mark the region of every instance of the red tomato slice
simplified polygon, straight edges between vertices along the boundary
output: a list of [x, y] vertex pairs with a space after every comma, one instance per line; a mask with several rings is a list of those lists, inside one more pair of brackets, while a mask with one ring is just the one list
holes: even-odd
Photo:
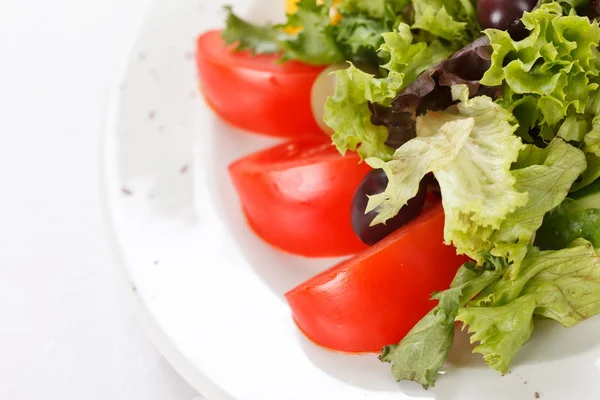
[[376, 352], [386, 345], [398, 343], [421, 318], [437, 304], [429, 299], [433, 292], [447, 289], [460, 266], [469, 259], [457, 255], [454, 248], [443, 244], [444, 212], [438, 203], [412, 222], [354, 258], [342, 263], [304, 283], [285, 295], [300, 329], [314, 342], [329, 349], [346, 352]]
[[354, 193], [360, 182], [371, 169], [353, 153], [342, 157], [332, 145], [329, 137], [321, 136], [288, 142], [246, 157], [232, 164], [229, 169], [250, 225], [260, 237], [272, 245], [285, 251], [309, 257], [339, 256], [357, 253], [366, 248], [354, 233], [351, 224], [351, 206]]
[[253, 55], [249, 52], [234, 52], [231, 46], [227, 46], [221, 37], [221, 31], [211, 31], [199, 36], [197, 43], [197, 64], [201, 89], [208, 103], [222, 119], [240, 128], [253, 132], [272, 136], [292, 138], [313, 135], [323, 135], [315, 119], [311, 107], [311, 93], [312, 85], [325, 67], [316, 67], [293, 61], [280, 63], [277, 55]]

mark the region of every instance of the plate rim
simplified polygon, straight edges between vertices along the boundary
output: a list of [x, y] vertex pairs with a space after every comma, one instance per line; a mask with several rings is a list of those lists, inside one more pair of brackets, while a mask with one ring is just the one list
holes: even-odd
[[160, 353], [176, 371], [179, 375], [205, 398], [211, 400], [236, 400], [228, 394], [222, 388], [205, 376], [183, 352], [170, 340], [135, 289], [135, 283], [123, 257], [123, 251], [118, 241], [115, 225], [115, 218], [111, 205], [111, 197], [109, 193], [113, 190], [111, 185], [116, 179], [116, 157], [114, 151], [119, 133], [118, 125], [120, 116], [122, 86], [126, 75], [134, 60], [134, 51], [140, 40], [141, 32], [148, 22], [150, 14], [158, 0], [147, 0], [134, 21], [130, 36], [123, 48], [123, 52], [116, 63], [105, 98], [101, 131], [98, 150], [100, 210], [103, 228], [113, 266], [120, 276], [118, 284], [125, 295], [129, 306], [142, 326], [145, 332]]

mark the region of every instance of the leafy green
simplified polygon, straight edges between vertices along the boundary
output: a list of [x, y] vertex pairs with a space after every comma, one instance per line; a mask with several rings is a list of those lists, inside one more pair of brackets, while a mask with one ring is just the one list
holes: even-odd
[[419, 382], [424, 388], [435, 385], [439, 371], [448, 355], [453, 343], [454, 335], [454, 323], [460, 308], [464, 306], [483, 289], [501, 276], [506, 266], [499, 260], [492, 260], [482, 268], [476, 269], [473, 263], [467, 263], [459, 270], [449, 290], [435, 294], [433, 298], [439, 301], [438, 305], [423, 318], [407, 335], [398, 345], [391, 345], [384, 348], [380, 357], [382, 361], [392, 363], [392, 372], [397, 381], [408, 380]]
[[474, 118], [476, 123], [471, 135], [455, 161], [437, 171], [433, 171], [440, 185], [446, 218], [445, 225], [445, 241], [454, 244], [458, 252], [474, 257], [478, 255], [472, 250], [477, 246], [473, 243], [474, 235], [481, 235], [475, 240], [479, 241], [501, 227], [506, 217], [528, 202], [527, 192], [516, 188], [516, 179], [510, 171], [512, 164], [516, 161], [523, 146], [520, 139], [514, 135], [516, 128], [514, 119], [510, 113], [486, 97], [479, 97], [469, 100], [467, 87], [462, 87], [460, 94], [461, 101], [457, 106], [460, 116]]
[[576, 239], [581, 238], [585, 239], [591, 242], [596, 248], [600, 248], [600, 208], [578, 210], [573, 200], [567, 198], [559, 207], [546, 217], [543, 224], [536, 237], [536, 245], [544, 249], [554, 250], [563, 248], [569, 243]]
[[586, 152], [600, 157], [600, 90], [597, 90], [591, 94], [586, 107], [586, 115], [590, 118], [591, 124], [591, 130], [586, 135], [584, 139], [585, 148]]
[[232, 43], [237, 42], [236, 49], [240, 51], [246, 50], [250, 50], [255, 54], [271, 54], [280, 51], [280, 31], [272, 25], [268, 24], [263, 26], [256, 25], [242, 19], [235, 15], [231, 6], [225, 6], [227, 14], [226, 24], [227, 28], [223, 31], [222, 36], [227, 43]]
[[559, 4], [563, 7], [564, 12], [567, 14], [572, 10], [575, 9], [583, 9], [583, 7], [587, 6], [590, 4], [590, 0], [542, 0], [541, 4], [555, 2]]
[[281, 42], [281, 47], [283, 51], [282, 60], [297, 60], [313, 64], [333, 64], [345, 61], [347, 59], [340, 45], [336, 39], [336, 29], [330, 22], [329, 12], [331, 5], [331, 0], [319, 4], [314, 0], [300, 0], [298, 3], [298, 10], [293, 14], [288, 15], [287, 27], [300, 28], [296, 34], [286, 36]]
[[[503, 85], [502, 104], [516, 115], [523, 130], [537, 128], [543, 131], [542, 137], [547, 141], [551, 140], [556, 132], [553, 128], [567, 117], [571, 116], [561, 135], [568, 140], [582, 138], [581, 130], [586, 126], [578, 124], [582, 119], [572, 114], [584, 114], [590, 94], [597, 89], [599, 72], [596, 62], [600, 54], [597, 48], [600, 37], [600, 28], [597, 22], [591, 23], [587, 17], [581, 17], [574, 14], [564, 15], [561, 7], [558, 3], [552, 2], [524, 15], [522, 21], [531, 34], [522, 41], [514, 41], [506, 31], [486, 30], [485, 34], [489, 37], [493, 49], [492, 64], [480, 83], [491, 86]], [[567, 128], [576, 130], [568, 133]]]
[[384, 223], [395, 216], [399, 211], [418, 191], [419, 182], [428, 172], [433, 172], [440, 185], [446, 218], [445, 229], [445, 240], [454, 244], [459, 252], [475, 257], [482, 238], [491, 236], [495, 230], [500, 228], [506, 217], [528, 201], [526, 192], [515, 190], [516, 181], [510, 171], [511, 165], [516, 161], [523, 146], [520, 139], [513, 134], [516, 128], [512, 115], [489, 98], [484, 96], [468, 99], [468, 88], [464, 85], [453, 86], [453, 97], [461, 102], [444, 112], [430, 112], [417, 120], [417, 137], [399, 148], [389, 163], [372, 157], [366, 160], [374, 168], [382, 168], [388, 176], [389, 182], [385, 192], [370, 197], [366, 212], [377, 210], [378, 214], [372, 224]]
[[[418, 137], [408, 142], [395, 152], [392, 160], [388, 162], [373, 157], [366, 160], [369, 165], [375, 169], [382, 169], [388, 177], [389, 181], [385, 191], [379, 194], [370, 196], [366, 212], [377, 210], [377, 215], [372, 222], [372, 225], [381, 224], [394, 217], [407, 202], [417, 194], [421, 180], [430, 172], [436, 173], [446, 167], [458, 158], [475, 127], [475, 118], [463, 118], [459, 115], [457, 119], [444, 121], [432, 135]], [[469, 196], [469, 192], [462, 195]]]
[[454, 321], [461, 321], [470, 334], [472, 343], [479, 343], [473, 351], [483, 355], [485, 361], [493, 368], [503, 373], [509, 372], [510, 364], [521, 347], [529, 338], [534, 328], [533, 317], [537, 315], [552, 319], [567, 327], [573, 326], [600, 312], [600, 258], [591, 243], [579, 238], [567, 248], [557, 251], [541, 251], [536, 248], [531, 248], [514, 279], [506, 279], [514, 267], [501, 259], [488, 257], [482, 267], [475, 267], [471, 264], [463, 265], [450, 289], [433, 296], [440, 301], [437, 306], [419, 322], [399, 344], [384, 348], [380, 360], [393, 363], [392, 372], [397, 380], [415, 380], [425, 388], [435, 384], [438, 372], [452, 347]]
[[413, 28], [423, 30], [443, 39], [454, 42], [465, 44], [477, 37], [479, 30], [479, 26], [476, 17], [474, 3], [470, 0], [413, 0], [412, 3], [414, 10], [414, 19]]
[[580, 239], [572, 244], [570, 248], [557, 251], [540, 252], [537, 248], [533, 248], [524, 260], [522, 268], [514, 280], [500, 279], [494, 282], [486, 291], [494, 294], [487, 297], [483, 294], [464, 308], [460, 310], [456, 319], [464, 323], [471, 334], [471, 343], [480, 342], [473, 352], [481, 353], [488, 364], [502, 373], [508, 372], [510, 364], [520, 347], [527, 341], [533, 330], [533, 323], [532, 319], [534, 314], [553, 319], [567, 327], [571, 327], [600, 312], [600, 259], [590, 242]]
[[370, 120], [371, 114], [368, 105], [369, 101], [384, 102], [392, 99], [403, 84], [403, 78], [396, 74], [390, 74], [387, 79], [378, 79], [374, 76], [366, 73], [351, 65], [348, 69], [336, 72], [337, 82], [335, 95], [326, 101], [324, 115], [324, 122], [334, 130], [333, 140], [339, 150], [343, 155], [347, 150], [358, 151], [362, 158], [369, 156], [375, 156], [382, 159], [389, 159], [393, 153], [393, 149], [385, 145], [388, 133], [385, 128], [372, 125]]
[[581, 238], [585, 239], [591, 242], [596, 248], [600, 248], [600, 180], [597, 181], [574, 193], [554, 210], [545, 217], [544, 222], [536, 236], [536, 245], [544, 249], [556, 250], [563, 248], [576, 239]]
[[446, 58], [451, 54], [451, 50], [436, 40], [429, 44], [422, 42], [414, 43], [414, 37], [407, 24], [399, 24], [397, 31], [383, 34], [384, 43], [380, 51], [388, 55], [389, 62], [382, 67], [389, 71], [387, 78], [378, 78], [360, 70], [354, 66], [336, 72], [337, 81], [335, 94], [327, 100], [325, 107], [324, 120], [334, 131], [333, 140], [339, 150], [343, 155], [347, 150], [358, 151], [362, 158], [375, 157], [384, 160], [390, 160], [394, 150], [386, 145], [388, 134], [386, 128], [373, 125], [368, 103], [389, 104], [399, 91], [408, 84], [416, 79], [418, 75], [431, 66]]
[[388, 12], [394, 14], [401, 12], [404, 8], [410, 4], [411, 0], [343, 0], [336, 6], [344, 13], [348, 13], [363, 14], [372, 18], [384, 18]]
[[581, 178], [572, 186], [571, 192], [576, 192], [588, 186], [599, 179], [600, 179], [600, 158], [594, 154], [586, 154], [587, 167], [581, 176]]
[[474, 348], [474, 352], [482, 354], [486, 363], [491, 367], [503, 373], [507, 373], [511, 362], [521, 347], [528, 341], [534, 328], [532, 318], [537, 304], [534, 296], [523, 296], [506, 305], [497, 307], [469, 307], [461, 309], [456, 319], [468, 326], [468, 331], [471, 335], [471, 343], [479, 342], [480, 344]]
[[456, 107], [444, 112], [429, 113], [419, 118], [417, 128], [418, 137], [410, 141], [396, 151], [391, 162], [370, 158], [366, 161], [374, 168], [382, 168], [388, 176], [389, 181], [385, 192], [370, 197], [366, 212], [376, 210], [378, 214], [372, 224], [384, 223], [395, 216], [399, 211], [417, 192], [420, 180], [429, 172], [433, 172], [440, 184], [446, 217], [445, 228], [445, 239], [456, 247], [458, 252], [467, 255], [478, 262], [483, 262], [486, 253], [507, 259], [514, 264], [513, 273], [518, 273], [518, 269], [546, 215], [565, 199], [573, 184], [586, 168], [587, 163], [583, 152], [560, 139], [555, 139], [545, 150], [532, 145], [524, 147], [513, 133], [516, 128], [510, 113], [487, 97], [478, 97], [468, 100], [465, 87], [454, 86], [455, 98], [462, 100]]
[[514, 263], [513, 275], [517, 273], [521, 262], [525, 256], [532, 242], [536, 232], [542, 224], [544, 216], [560, 204], [566, 197], [573, 183], [586, 168], [586, 161], [583, 152], [559, 139], [555, 139], [546, 149], [540, 149], [530, 144], [521, 154], [518, 161], [513, 167], [512, 173], [516, 180], [515, 187], [519, 192], [528, 193], [528, 203], [508, 216], [501, 226], [488, 240], [493, 246], [480, 249], [480, 252], [490, 251], [494, 255], [500, 257], [506, 257]]
[[[227, 43], [236, 43], [236, 50], [250, 50], [256, 54], [281, 53], [281, 60], [298, 60], [306, 63], [319, 65], [334, 64], [349, 60], [355, 62], [366, 62], [376, 67], [382, 60], [378, 57], [379, 48], [383, 43], [382, 33], [393, 31], [403, 18], [401, 12], [411, 0], [346, 0], [334, 6], [332, 0], [319, 2], [315, 0], [300, 0], [297, 5], [298, 9], [295, 13], [288, 15], [286, 23], [277, 25], [255, 25], [236, 16], [230, 7], [226, 7], [227, 13], [226, 28], [223, 33], [223, 37]], [[333, 6], [341, 16], [341, 20], [332, 23], [331, 11]]]

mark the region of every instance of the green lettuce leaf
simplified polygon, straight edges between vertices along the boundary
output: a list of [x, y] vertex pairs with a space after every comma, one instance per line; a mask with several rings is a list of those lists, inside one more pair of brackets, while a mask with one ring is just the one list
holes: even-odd
[[554, 252], [539, 252], [539, 263], [548, 266], [536, 274], [525, 286], [521, 296], [535, 295], [537, 302], [536, 314], [556, 321], [566, 327], [572, 327], [589, 318], [600, 313], [600, 259], [593, 245], [585, 240], [580, 239], [572, 243], [571, 248]]
[[379, 48], [383, 43], [382, 33], [393, 31], [402, 18], [400, 13], [406, 6], [409, 0], [347, 0], [335, 6], [342, 17], [338, 24], [332, 25], [330, 12], [334, 1], [299, 0], [298, 9], [294, 14], [288, 15], [286, 23], [275, 25], [271, 24], [257, 25], [244, 20], [235, 15], [230, 7], [226, 7], [227, 14], [226, 27], [223, 33], [223, 37], [227, 43], [235, 44], [237, 50], [250, 50], [256, 54], [280, 53], [282, 60], [298, 60], [306, 63], [319, 65], [334, 64], [349, 60], [355, 62], [365, 62], [375, 67], [382, 61], [378, 56]]
[[433, 172], [440, 184], [446, 217], [445, 234], [446, 241], [454, 244], [459, 252], [474, 256], [473, 248], [479, 248], [472, 241], [480, 241], [500, 227], [506, 216], [527, 203], [527, 193], [515, 189], [515, 179], [510, 171], [511, 165], [516, 161], [523, 146], [520, 139], [513, 134], [516, 128], [512, 115], [489, 98], [484, 96], [468, 99], [468, 88], [464, 85], [458, 85], [453, 88], [453, 97], [461, 102], [444, 112], [430, 112], [417, 120], [417, 138], [411, 140], [397, 150], [392, 160], [387, 163], [380, 159], [370, 158], [366, 161], [374, 168], [381, 168], [387, 173], [389, 181], [385, 192], [370, 197], [366, 212], [376, 210], [378, 214], [372, 224], [384, 223], [395, 216], [399, 211], [418, 191], [419, 182], [428, 172]]
[[560, 4], [563, 8], [565, 14], [569, 14], [570, 11], [574, 9], [583, 9], [590, 4], [590, 0], [542, 0], [541, 2], [542, 4], [555, 2]]
[[588, 186], [596, 181], [600, 178], [600, 158], [594, 154], [590, 154], [586, 154], [587, 167], [581, 176], [581, 178], [572, 186], [571, 192], [576, 192]]
[[468, 43], [478, 36], [479, 26], [476, 19], [475, 8], [471, 0], [413, 0], [414, 18], [413, 28], [422, 30], [449, 41], [464, 44]]
[[423, 318], [407, 335], [398, 345], [391, 345], [384, 348], [380, 357], [381, 361], [392, 363], [392, 372], [397, 381], [405, 380], [416, 381], [425, 388], [435, 385], [440, 370], [453, 344], [455, 319], [460, 309], [483, 289], [501, 276], [507, 266], [500, 260], [491, 260], [482, 268], [475, 268], [474, 263], [467, 263], [459, 270], [449, 290], [435, 294], [433, 298], [439, 301], [438, 305]]
[[[397, 215], [401, 208], [405, 206], [409, 200], [417, 194], [421, 180], [430, 172], [439, 171], [453, 162], [459, 156], [475, 127], [475, 118], [462, 118], [458, 117], [454, 120], [450, 120], [437, 128], [435, 134], [428, 136], [422, 136], [411, 140], [397, 150], [392, 160], [387, 163], [379, 158], [369, 158], [365, 161], [375, 169], [383, 169], [388, 177], [389, 181], [386, 190], [380, 194], [370, 196], [366, 212], [376, 210], [377, 214], [371, 225], [382, 224]], [[468, 192], [463, 194], [469, 196]]]
[[325, 1], [321, 4], [317, 4], [316, 0], [300, 0], [298, 3], [298, 10], [293, 14], [288, 15], [287, 27], [296, 27], [300, 29], [296, 34], [287, 36], [281, 43], [283, 51], [282, 60], [297, 60], [312, 64], [333, 64], [345, 61], [347, 58], [336, 38], [336, 29], [330, 22], [330, 11], [332, 0]]
[[[513, 41], [506, 31], [492, 30], [484, 31], [490, 39], [493, 50], [491, 66], [480, 82], [488, 86], [503, 85], [504, 91], [502, 104], [516, 115], [523, 129], [542, 127], [544, 140], [550, 141], [557, 130], [549, 127], [555, 127], [570, 114], [584, 114], [590, 94], [598, 88], [598, 78], [599, 72], [596, 62], [600, 54], [597, 48], [600, 37], [600, 28], [597, 22], [591, 23], [588, 18], [575, 15], [563, 15], [563, 10], [558, 3], [549, 3], [523, 16], [522, 21], [531, 34], [522, 41]], [[569, 132], [568, 140], [581, 138], [581, 131]], [[567, 123], [576, 129], [583, 129], [576, 123], [582, 119], [578, 118]], [[562, 129], [564, 134], [569, 126]]]
[[580, 238], [590, 241], [596, 248], [600, 248], [600, 209], [596, 208], [580, 210], [575, 204], [575, 200], [567, 199], [556, 209], [546, 217], [542, 226], [536, 236], [536, 245], [543, 249], [554, 250], [561, 249], [574, 240]]
[[394, 150], [386, 145], [388, 134], [386, 127], [376, 126], [371, 123], [371, 113], [368, 107], [368, 102], [384, 102], [394, 98], [397, 92], [403, 85], [403, 77], [392, 72], [386, 79], [378, 79], [373, 75], [366, 73], [351, 65], [348, 69], [335, 72], [337, 80], [335, 95], [327, 99], [325, 106], [324, 117], [325, 123], [333, 129], [335, 133], [332, 138], [338, 150], [344, 155], [347, 150], [358, 151], [361, 158], [370, 157], [377, 157], [385, 160], [390, 159]]
[[513, 167], [512, 173], [516, 180], [515, 187], [517, 191], [528, 194], [528, 203], [508, 216], [499, 229], [490, 236], [489, 241], [493, 246], [481, 248], [480, 253], [489, 251], [495, 256], [508, 258], [514, 265], [513, 276], [518, 272], [520, 264], [532, 243], [536, 231], [541, 227], [545, 215], [559, 205], [566, 197], [575, 181], [586, 168], [586, 160], [583, 152], [559, 139], [555, 139], [546, 149], [540, 149], [530, 144], [521, 154], [518, 161]]
[[533, 329], [533, 319], [534, 314], [555, 320], [566, 327], [571, 327], [600, 312], [600, 259], [591, 243], [579, 238], [570, 248], [557, 251], [540, 252], [536, 247], [532, 249], [523, 262], [523, 266], [514, 280], [504, 279], [497, 280], [485, 290], [492, 295], [483, 294], [459, 311], [456, 320], [463, 322], [471, 335], [471, 343], [480, 342], [473, 352], [482, 354], [486, 362], [493, 368], [503, 373], [508, 373], [510, 364], [520, 348], [529, 338]]
[[595, 248], [600, 248], [600, 180], [596, 180], [595, 182], [578, 191], [573, 193], [554, 210], [545, 217], [543, 225], [536, 234], [536, 245], [543, 249], [556, 250], [564, 248], [576, 239], [581, 238], [587, 240], [593, 244]]
[[475, 240], [479, 241], [490, 235], [493, 230], [499, 229], [508, 215], [527, 203], [528, 199], [527, 192], [516, 188], [516, 179], [510, 171], [512, 164], [516, 161], [523, 146], [522, 142], [514, 133], [517, 128], [513, 117], [509, 112], [485, 97], [479, 97], [469, 100], [467, 88], [463, 88], [460, 93], [461, 102], [457, 106], [460, 116], [474, 118], [477, 123], [469, 139], [455, 160], [439, 170], [433, 171], [441, 187], [443, 204], [446, 216], [445, 227], [445, 241], [454, 244], [458, 252], [474, 257], [473, 249], [477, 247], [473, 242], [475, 235], [481, 235]]
[[339, 151], [343, 154], [348, 150], [357, 151], [362, 158], [375, 157], [384, 160], [391, 160], [394, 150], [386, 145], [388, 134], [386, 127], [376, 126], [371, 123], [371, 113], [368, 107], [369, 102], [388, 105], [401, 89], [416, 79], [420, 73], [449, 56], [453, 50], [435, 40], [429, 44], [422, 42], [414, 42], [414, 38], [409, 26], [401, 23], [396, 31], [383, 34], [384, 43], [381, 47], [381, 52], [388, 55], [390, 61], [383, 67], [390, 72], [386, 78], [377, 78], [353, 66], [336, 72], [337, 81], [335, 94], [327, 100], [325, 107], [324, 120], [334, 131], [333, 140]]
[[372, 18], [384, 18], [388, 12], [389, 13], [395, 14], [400, 12], [411, 3], [411, 0], [343, 0], [336, 5], [342, 12], [363, 14]]
[[225, 9], [227, 13], [226, 28], [221, 35], [227, 43], [236, 43], [236, 49], [240, 51], [247, 50], [251, 50], [253, 54], [270, 54], [275, 53], [281, 50], [280, 41], [281, 32], [273, 25], [269, 24], [261, 26], [246, 21], [235, 15], [231, 6], [226, 6]]
[[586, 108], [586, 114], [591, 122], [591, 128], [584, 138], [585, 151], [600, 157], [600, 90], [597, 90], [591, 94], [588, 100]]
[[470, 340], [476, 345], [474, 352], [482, 354], [486, 362], [493, 368], [506, 374], [514, 357], [530, 337], [534, 328], [533, 317], [537, 315], [552, 319], [567, 327], [571, 327], [591, 317], [600, 313], [600, 259], [592, 244], [580, 238], [567, 248], [557, 251], [542, 251], [532, 247], [523, 262], [519, 272], [512, 280], [505, 277], [511, 273], [512, 265], [500, 258], [487, 257], [482, 267], [476, 267], [471, 262], [463, 266], [449, 289], [434, 296], [440, 303], [419, 322], [399, 344], [385, 347], [380, 357], [382, 361], [392, 363], [392, 372], [397, 380], [414, 380], [426, 388], [435, 384], [438, 374], [452, 346], [455, 321], [460, 321], [471, 335]]
[[480, 342], [472, 351], [482, 354], [486, 363], [491, 367], [503, 373], [508, 373], [511, 362], [519, 350], [529, 339], [533, 331], [533, 315], [537, 305], [535, 296], [523, 296], [504, 306], [486, 308], [482, 307], [469, 307], [461, 309], [456, 319], [468, 327], [468, 331], [471, 335], [471, 343]]
[[[297, 13], [288, 15], [287, 23], [280, 25], [256, 25], [242, 19], [234, 14], [231, 7], [226, 7], [227, 14], [226, 27], [222, 35], [225, 41], [230, 44], [235, 44], [237, 50], [251, 50], [256, 54], [267, 53], [281, 53], [282, 60], [298, 60], [306, 63], [320, 65], [340, 63], [348, 59], [336, 37], [338, 28], [331, 26], [329, 12], [333, 0], [328, 0], [319, 5], [315, 0], [299, 0]], [[295, 33], [286, 33], [286, 28], [298, 26], [299, 30]]]

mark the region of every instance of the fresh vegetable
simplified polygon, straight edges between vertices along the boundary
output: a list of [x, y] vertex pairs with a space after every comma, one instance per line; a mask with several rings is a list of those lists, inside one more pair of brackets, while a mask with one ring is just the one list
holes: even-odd
[[383, 66], [388, 72], [387, 77], [379, 79], [352, 66], [345, 70], [337, 72], [337, 83], [335, 95], [326, 102], [324, 120], [335, 132], [332, 139], [340, 152], [344, 153], [348, 150], [356, 151], [364, 158], [372, 155], [387, 161], [392, 157], [394, 149], [387, 144], [388, 134], [387, 129], [372, 124], [369, 103], [375, 103], [388, 105], [400, 90], [413, 81], [426, 69], [444, 59], [451, 54], [452, 48], [436, 40], [428, 44], [424, 42], [416, 42], [409, 26], [401, 23], [397, 31], [383, 34], [385, 43], [381, 50], [389, 55], [389, 62]]
[[600, 179], [584, 189], [573, 194], [550, 213], [546, 217], [542, 226], [538, 232], [536, 238], [536, 245], [543, 249], [556, 250], [564, 248], [578, 238], [582, 238], [591, 242], [595, 248], [600, 248]]
[[379, 168], [370, 172], [364, 179], [356, 190], [353, 200], [352, 207], [352, 225], [355, 232], [360, 239], [367, 245], [373, 245], [408, 223], [419, 215], [425, 205], [428, 192], [428, 178], [423, 179], [420, 183], [418, 192], [415, 197], [409, 200], [405, 206], [401, 208], [397, 215], [383, 224], [372, 225], [373, 220], [377, 217], [377, 213], [373, 211], [365, 213], [370, 195], [371, 196], [384, 192], [388, 184], [388, 178], [384, 171]]
[[210, 31], [200, 36], [197, 45], [197, 63], [201, 89], [209, 105], [226, 121], [236, 126], [249, 131], [274, 136], [291, 138], [312, 135], [323, 135], [314, 117], [311, 108], [311, 88], [323, 68], [305, 65], [297, 62], [276, 63], [277, 56], [271, 55], [252, 55], [248, 52], [235, 52], [221, 40], [220, 31]]
[[459, 47], [474, 39], [479, 31], [474, 8], [470, 0], [343, 0], [339, 1], [327, 0], [299, 0], [292, 8], [294, 12], [288, 14], [286, 24], [258, 26], [243, 20], [237, 16], [228, 8], [227, 26], [223, 35], [228, 43], [237, 43], [239, 51], [250, 49], [257, 54], [281, 53], [282, 60], [297, 60], [311, 64], [334, 64], [346, 61], [369, 63], [375, 66], [386, 59], [378, 54], [380, 46], [384, 43], [381, 34], [393, 31], [401, 22], [408, 23], [414, 29], [427, 33], [424, 37], [442, 39], [452, 47]]
[[343, 157], [332, 147], [328, 136], [314, 137], [288, 142], [246, 157], [232, 164], [229, 170], [250, 225], [259, 236], [272, 245], [287, 252], [312, 257], [340, 256], [357, 253], [367, 247], [353, 234], [350, 216], [354, 192], [370, 169], [368, 165], [359, 163], [359, 157], [353, 153]]
[[[382, 77], [376, 77], [352, 68], [338, 73], [336, 93], [326, 104], [325, 121], [336, 131], [333, 138], [340, 152], [355, 151], [374, 168], [384, 170], [389, 180], [385, 191], [370, 196], [365, 212], [377, 212], [373, 225], [391, 220], [418, 192], [422, 177], [432, 172], [439, 184], [445, 214], [444, 239], [474, 260], [461, 268], [449, 290], [432, 296], [440, 304], [419, 322], [401, 342], [385, 347], [380, 359], [393, 363], [392, 370], [397, 380], [415, 380], [425, 387], [433, 385], [452, 345], [455, 321], [463, 322], [488, 365], [506, 374], [515, 355], [531, 335], [534, 314], [550, 318], [570, 327], [600, 312], [600, 260], [594, 249], [600, 229], [600, 183], [600, 72], [598, 68], [600, 35], [599, 23], [588, 18], [597, 4], [578, 1], [504, 2], [481, 0], [477, 6], [482, 24], [512, 30], [521, 13], [522, 36], [492, 28], [453, 55], [436, 60], [435, 53], [395, 62], [417, 44], [425, 52], [438, 38], [424, 38], [409, 25], [400, 24], [397, 33], [384, 33], [386, 45], [393, 37], [403, 50], [398, 57], [391, 53]], [[439, 43], [450, 51], [460, 41]], [[419, 7], [416, 0], [411, 2], [416, 14]], [[448, 12], [453, 2], [444, 5]], [[405, 71], [419, 71], [411, 76]]]
[[475, 9], [471, 0], [413, 0], [412, 5], [414, 12], [414, 21], [411, 28], [425, 31], [447, 41], [454, 42], [460, 44], [465, 44], [469, 42], [479, 34], [480, 27], [478, 26]]
[[338, 82], [335, 95], [326, 103], [325, 120], [336, 132], [333, 138], [340, 151], [357, 150], [362, 158], [377, 157], [383, 160], [391, 160], [394, 150], [416, 136], [416, 117], [429, 110], [444, 110], [453, 103], [450, 87], [457, 84], [467, 84], [471, 95], [485, 94], [496, 98], [498, 91], [480, 86], [479, 81], [489, 66], [491, 55], [487, 38], [478, 39], [446, 59], [453, 49], [434, 41], [427, 46], [423, 42], [413, 43], [414, 37], [405, 25], [401, 25], [396, 33], [386, 35], [390, 42], [389, 47], [392, 61], [385, 67], [391, 69], [387, 79], [376, 79], [351, 68], [344, 73], [338, 72]]
[[513, 134], [516, 129], [512, 115], [487, 97], [468, 99], [469, 91], [467, 85], [458, 85], [453, 88], [453, 98], [460, 101], [456, 108], [443, 112], [431, 112], [417, 119], [417, 137], [408, 142], [397, 150], [392, 160], [387, 163], [377, 158], [369, 158], [365, 160], [374, 168], [383, 168], [390, 180], [385, 192], [370, 198], [367, 211], [377, 210], [378, 214], [373, 223], [384, 223], [395, 215], [417, 192], [419, 183], [427, 173], [433, 172], [440, 185], [446, 215], [445, 238], [448, 243], [453, 242], [460, 252], [480, 261], [482, 248], [472, 241], [484, 242], [501, 224], [508, 215], [527, 202], [527, 194], [515, 190], [516, 179], [510, 172], [511, 165], [516, 161], [522, 146], [520, 139]]
[[438, 204], [426, 211], [419, 217], [382, 241], [351, 259], [313, 278], [286, 294], [296, 322], [301, 330], [317, 344], [335, 350], [349, 352], [377, 352], [386, 344], [400, 340], [435, 304], [428, 296], [435, 291], [447, 288], [460, 265], [467, 259], [457, 256], [453, 248], [443, 244], [443, 231], [444, 217], [442, 207]]
[[[561, 6], [557, 3], [543, 4], [539, 9], [524, 15], [522, 22], [531, 33], [525, 40], [517, 41], [512, 40], [507, 32], [496, 30], [485, 31], [494, 50], [491, 66], [481, 80], [481, 84], [489, 86], [503, 85], [503, 94], [501, 104], [515, 114], [519, 121], [520, 129], [519, 134], [530, 143], [537, 136], [548, 142], [554, 138], [564, 124], [576, 124], [572, 119], [578, 115], [585, 116], [589, 98], [598, 88], [600, 70], [596, 67], [596, 60], [600, 58], [600, 54], [597, 48], [600, 41], [600, 28], [596, 22], [591, 23], [588, 18], [575, 15], [564, 15]], [[596, 110], [587, 110], [594, 114]]]
[[520, 348], [529, 338], [533, 330], [533, 316], [537, 315], [556, 320], [566, 327], [570, 327], [600, 312], [600, 258], [589, 242], [580, 239], [564, 250], [543, 252], [531, 247], [518, 274], [512, 279], [504, 279], [514, 267], [505, 263], [502, 259], [490, 258], [479, 268], [470, 262], [461, 268], [449, 290], [434, 295], [440, 303], [416, 325], [400, 344], [384, 348], [381, 357], [383, 361], [393, 363], [392, 371], [397, 380], [414, 380], [426, 388], [436, 383], [439, 371], [452, 345], [455, 321], [462, 321], [471, 335], [472, 343], [479, 343], [474, 351], [482, 354], [486, 362], [493, 368], [503, 373], [508, 373], [510, 363]]
[[300, 0], [296, 4], [294, 13], [287, 14], [287, 23], [276, 25], [255, 25], [243, 20], [234, 14], [231, 8], [227, 8], [228, 13], [227, 26], [222, 36], [229, 43], [235, 43], [239, 50], [251, 50], [256, 54], [269, 54], [278, 53], [283, 61], [296, 60], [310, 64], [323, 65], [341, 63], [350, 60], [370, 63], [376, 66], [379, 61], [378, 50], [382, 42], [381, 33], [392, 31], [400, 17], [398, 13], [405, 0], [378, 0], [371, 6], [368, 2], [357, 0], [346, 0], [334, 6], [333, 0], [318, 1], [314, 0]]

